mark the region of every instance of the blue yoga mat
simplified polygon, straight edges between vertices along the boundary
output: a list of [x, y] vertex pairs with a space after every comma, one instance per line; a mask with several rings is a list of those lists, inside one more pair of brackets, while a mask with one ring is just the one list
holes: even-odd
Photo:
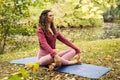
[[[64, 66], [57, 68], [56, 69], [57, 71], [65, 73], [73, 74], [85, 77], [94, 79], [98, 79], [99, 78], [105, 74], [109, 71], [111, 70], [111, 68], [107, 68], [102, 66], [96, 66], [96, 65], [81, 63], [83, 64], [76, 64], [72, 65]], [[16, 64], [26, 64], [30, 62], [36, 62], [36, 57], [29, 57], [27, 58], [23, 58], [18, 60], [14, 60], [9, 63]]]

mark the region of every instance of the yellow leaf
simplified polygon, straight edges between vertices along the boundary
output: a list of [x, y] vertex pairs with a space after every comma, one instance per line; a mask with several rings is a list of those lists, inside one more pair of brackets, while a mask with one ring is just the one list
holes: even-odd
[[110, 8], [111, 6], [111, 5], [107, 3], [106, 6], [106, 7]]
[[89, 0], [83, 0], [80, 2], [85, 3], [87, 3], [91, 1]]
[[115, 41], [115, 39], [116, 38], [112, 37], [112, 41]]
[[32, 71], [35, 72], [39, 69], [39, 64], [38, 63], [34, 63], [33, 68], [32, 66]]
[[103, 1], [101, 0], [96, 0], [99, 1], [97, 2], [101, 4]]
[[24, 65], [27, 66], [28, 68], [32, 68], [34, 64], [35, 63], [30, 62], [30, 63]]
[[0, 0], [1, 3], [3, 1], [1, 0]]
[[86, 48], [89, 49], [92, 47], [89, 45], [87, 45]]
[[93, 3], [89, 3], [89, 6], [92, 7], [93, 7], [94, 4]]
[[98, 7], [94, 7], [90, 10], [93, 12], [95, 12], [100, 8]]
[[90, 15], [86, 15], [81, 17], [84, 19], [88, 19], [92, 17]]
[[116, 4], [112, 6], [115, 8], [118, 6]]
[[88, 7], [90, 6], [86, 5], [84, 6], [82, 6], [82, 12], [84, 13], [89, 11], [89, 8]]
[[108, 61], [111, 59], [107, 57], [104, 59]]
[[100, 14], [105, 13], [101, 10], [96, 11], [97, 14]]
[[109, 55], [107, 55], [108, 58], [113, 58]]
[[87, 60], [86, 63], [91, 64], [94, 62], [91, 60]]
[[112, 57], [109, 55], [107, 55], [104, 59], [108, 61], [111, 60]]
[[95, 15], [94, 18], [101, 19], [99, 18], [103, 18], [103, 16], [99, 14], [97, 15]]

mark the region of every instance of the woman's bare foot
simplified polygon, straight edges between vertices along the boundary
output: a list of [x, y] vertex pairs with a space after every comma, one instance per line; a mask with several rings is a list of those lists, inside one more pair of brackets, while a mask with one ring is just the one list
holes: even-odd
[[55, 63], [51, 63], [48, 67], [49, 67], [49, 70], [54, 70], [54, 69], [56, 65]]
[[54, 61], [56, 65], [57, 66], [61, 66], [62, 64], [60, 57], [57, 55], [54, 56]]
[[69, 62], [68, 64], [71, 64], [69, 65], [74, 64], [81, 64], [81, 59], [79, 53], [76, 58], [78, 59], [70, 61]]
[[68, 62], [69, 65], [76, 64], [79, 62], [77, 60], [73, 60]]
[[81, 64], [81, 59], [79, 53], [77, 56], [77, 63], [80, 64]]

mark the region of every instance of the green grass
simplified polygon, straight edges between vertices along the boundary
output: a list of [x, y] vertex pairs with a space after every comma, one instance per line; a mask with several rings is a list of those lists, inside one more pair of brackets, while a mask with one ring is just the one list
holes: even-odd
[[[109, 67], [112, 68], [112, 71], [111, 71], [107, 74], [101, 78], [99, 79], [106, 80], [104, 79], [111, 80], [119, 78], [120, 70], [119, 71], [120, 62], [119, 64], [120, 58], [119, 60], [120, 56], [119, 54], [120, 52], [120, 39], [107, 39], [105, 40], [101, 40], [91, 41], [77, 42], [73, 43], [80, 47], [81, 51], [81, 55], [82, 61], [83, 63], [87, 63], [96, 65]], [[14, 59], [22, 58], [23, 57], [34, 56], [36, 55], [38, 50], [38, 46], [30, 50], [22, 51], [17, 52], [7, 53], [3, 55], [0, 55], [1, 59], [0, 57], [0, 62], [4, 62], [6, 61], [8, 62]], [[57, 50], [58, 51], [60, 51], [66, 49], [67, 47], [59, 42], [58, 41]], [[87, 80], [87, 78], [85, 78], [83, 79]], [[110, 58], [108, 56], [109, 54]]]
[[102, 28], [100, 27], [93, 27], [95, 28], [91, 28], [79, 29], [80, 28], [76, 29], [66, 29], [68, 30], [64, 29], [60, 31], [70, 40], [74, 42], [79, 41], [89, 41], [96, 40], [100, 39], [102, 32]]
[[[95, 28], [93, 29], [77, 30], [73, 31], [69, 30], [64, 30], [62, 33], [70, 40], [76, 45], [80, 48], [81, 52], [81, 59], [83, 63], [93, 64], [95, 65], [108, 67], [112, 68], [112, 71], [109, 72], [98, 80], [119, 80], [120, 78], [119, 73], [120, 75], [120, 42], [120, 38], [116, 39], [105, 39], [103, 40], [99, 39], [100, 34], [101, 30], [100, 28]], [[3, 78], [7, 76], [11, 76], [9, 75], [16, 72], [22, 67], [26, 67], [23, 65], [17, 65], [9, 64], [9, 63], [11, 60], [23, 58], [23, 57], [36, 56], [37, 52], [38, 52], [39, 48], [37, 41], [36, 39], [36, 42], [34, 40], [34, 45], [32, 45], [30, 44], [26, 49], [24, 48], [17, 49], [11, 52], [0, 55], [0, 78]], [[40, 68], [38, 72], [34, 73], [31, 73], [30, 76], [31, 77], [34, 79], [39, 80], [46, 80], [55, 79], [59, 77], [60, 78], [63, 80], [68, 79], [66, 80], [70, 79], [75, 78], [75, 80], [89, 80], [91, 79], [81, 77], [79, 76], [69, 74], [65, 74], [54, 71], [52, 71], [52, 72], [47, 69], [43, 68]], [[60, 51], [68, 48], [67, 46], [58, 41], [57, 42], [56, 51], [58, 52]], [[34, 38], [37, 39], [36, 37]], [[57, 79], [60, 80], [61, 80], [61, 79]], [[93, 35], [95, 36], [92, 36]], [[45, 76], [46, 75], [48, 76]]]

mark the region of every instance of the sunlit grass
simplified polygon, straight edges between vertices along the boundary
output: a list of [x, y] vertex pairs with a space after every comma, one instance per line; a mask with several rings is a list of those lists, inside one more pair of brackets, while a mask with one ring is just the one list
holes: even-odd
[[66, 29], [68, 30], [65, 29], [61, 30], [62, 34], [66, 36], [65, 37], [72, 41], [72, 42], [81, 41], [91, 41], [100, 39], [102, 32], [102, 28], [100, 27], [94, 27], [96, 28], [92, 28], [78, 29], [80, 28], [76, 29]]
[[[95, 65], [104, 66], [112, 68], [112, 71], [108, 73], [108, 74], [101, 78], [101, 79], [112, 78], [114, 79], [114, 76], [120, 73], [118, 70], [120, 65], [117, 61], [116, 63], [116, 60], [120, 60], [119, 57], [120, 59], [120, 54], [119, 56], [120, 50], [119, 52], [120, 48], [120, 39], [107, 39], [105, 40], [101, 40], [91, 41], [75, 42], [73, 43], [76, 45], [80, 48], [81, 52], [81, 58], [83, 59], [81, 59], [83, 63], [93, 64]], [[22, 57], [36, 56], [39, 47], [37, 46], [34, 48], [32, 48], [28, 50], [24, 51], [17, 51], [19, 52], [15, 51], [10, 53], [3, 54], [5, 55], [0, 55], [1, 59], [0, 57], [0, 61], [10, 61], [15, 59], [24, 58]], [[64, 50], [68, 48], [66, 45], [62, 44], [60, 43], [62, 42], [56, 42], [58, 43], [57, 45], [57, 49], [56, 51], [58, 52], [62, 50]]]
[[[117, 79], [119, 78], [120, 70], [119, 65], [120, 67], [120, 54], [119, 56], [120, 52], [120, 38], [116, 39], [105, 39], [103, 40], [98, 37], [101, 35], [99, 35], [101, 31], [100, 28], [97, 28], [92, 31], [90, 29], [90, 31], [86, 29], [85, 32], [81, 30], [72, 31], [71, 30], [69, 34], [69, 31], [64, 32], [66, 31], [61, 32], [67, 37], [65, 38], [67, 38], [77, 46], [80, 48], [81, 52], [81, 59], [83, 63], [92, 64], [100, 66], [103, 66], [112, 68], [112, 71], [111, 71], [107, 74], [101, 78], [99, 79], [104, 80], [113, 79]], [[12, 60], [18, 59], [31, 56], [36, 56], [38, 52], [39, 48], [39, 46], [37, 40], [36, 41], [36, 43], [34, 40], [34, 44], [29, 44], [27, 48], [23, 48], [17, 49], [12, 52], [6, 53], [2, 55], [0, 55], [0, 62], [6, 62], [4, 61], [10, 62]], [[68, 47], [62, 43], [58, 41], [57, 40], [56, 50], [57, 52], [67, 49]], [[91, 34], [87, 35], [86, 34], [90, 33]], [[95, 37], [91, 36], [89, 35], [95, 35], [93, 36]], [[36, 36], [34, 39], [37, 39]], [[85, 80], [88, 80], [86, 77]], [[80, 33], [81, 35], [78, 34]], [[87, 31], [89, 32], [86, 32]], [[75, 35], [77, 36], [74, 36]], [[85, 37], [87, 38], [84, 38]]]

